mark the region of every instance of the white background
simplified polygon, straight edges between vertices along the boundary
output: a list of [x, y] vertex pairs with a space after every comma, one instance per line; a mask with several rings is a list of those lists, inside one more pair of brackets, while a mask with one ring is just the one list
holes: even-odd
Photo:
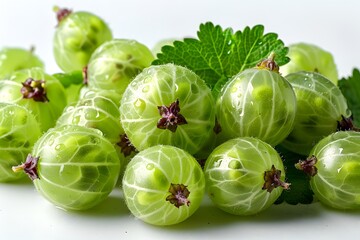
[[[360, 67], [360, 1], [356, 0], [327, 1], [305, 0], [298, 1], [282, 0], [267, 1], [263, 0], [248, 1], [222, 0], [169, 0], [151, 1], [129, 0], [125, 1], [65, 0], [54, 1], [46, 0], [0, 0], [0, 47], [10, 46], [27, 48], [35, 45], [37, 54], [44, 60], [48, 73], [60, 72], [53, 59], [52, 50], [52, 39], [56, 24], [55, 14], [52, 10], [53, 6], [67, 7], [76, 10], [84, 10], [92, 12], [103, 18], [108, 23], [116, 38], [133, 38], [152, 48], [156, 42], [165, 38], [180, 38], [186, 36], [195, 36], [200, 23], [211, 21], [224, 27], [231, 27], [235, 30], [241, 30], [246, 26], [252, 26], [263, 23], [266, 32], [276, 32], [286, 45], [298, 42], [306, 42], [318, 45], [332, 53], [338, 66], [340, 77], [348, 76], [354, 67]], [[22, 183], [0, 184], [0, 239], [7, 239], [126, 239], [265, 239], [334, 239], [338, 238], [357, 239], [360, 232], [360, 213], [345, 213], [326, 209], [318, 204], [299, 206], [278, 205], [259, 215], [250, 217], [241, 217], [231, 216], [216, 209], [205, 199], [203, 206], [187, 221], [178, 225], [164, 228], [154, 227], [143, 223], [131, 216], [122, 199], [120, 192], [116, 190], [106, 201], [97, 208], [90, 211], [77, 213], [63, 211], [55, 208], [41, 197], [34, 189], [31, 183], [26, 179]]]

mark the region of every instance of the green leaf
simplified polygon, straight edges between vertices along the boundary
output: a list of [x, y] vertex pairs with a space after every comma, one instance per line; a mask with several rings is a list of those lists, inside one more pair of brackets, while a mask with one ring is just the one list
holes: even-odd
[[64, 73], [56, 73], [52, 75], [59, 80], [65, 88], [66, 88], [73, 84], [78, 85], [83, 84], [83, 75], [82, 71], [72, 71], [74, 72]]
[[68, 104], [76, 103], [75, 102], [79, 99], [81, 88], [85, 85], [84, 82], [83, 75], [82, 71], [72, 71], [74, 72], [64, 73], [56, 73], [52, 75], [54, 77], [58, 79], [64, 87], [66, 92], [67, 100]]
[[301, 171], [295, 168], [295, 164], [300, 160], [306, 159], [306, 157], [297, 154], [289, 151], [281, 147], [277, 146], [276, 149], [281, 155], [284, 161], [286, 180], [289, 183], [291, 183], [290, 190], [284, 190], [279, 198], [277, 199], [276, 204], [280, 203], [285, 202], [292, 205], [301, 204], [309, 204], [313, 202], [313, 193], [310, 186], [310, 179], [308, 175]]
[[270, 33], [264, 34], [264, 27], [261, 25], [257, 25], [252, 28], [247, 27], [242, 31], [233, 32], [231, 28], [223, 30], [219, 25], [215, 25], [210, 22], [201, 24], [197, 33], [198, 38], [186, 38], [181, 41], [174, 41], [173, 46], [164, 46], [161, 50], [162, 52], [157, 55], [157, 59], [151, 64], [155, 65], [171, 63], [187, 67], [192, 70], [200, 76], [216, 94], [226, 82], [234, 75], [245, 69], [255, 67], [257, 63], [269, 56], [273, 51], [275, 54], [275, 60], [279, 66], [286, 64], [290, 59], [286, 56], [288, 49], [278, 37], [276, 33]]
[[338, 81], [338, 85], [343, 94], [347, 100], [348, 106], [351, 111], [355, 126], [360, 127], [360, 71], [357, 69], [353, 69], [352, 76], [346, 77], [348, 78], [343, 78]]

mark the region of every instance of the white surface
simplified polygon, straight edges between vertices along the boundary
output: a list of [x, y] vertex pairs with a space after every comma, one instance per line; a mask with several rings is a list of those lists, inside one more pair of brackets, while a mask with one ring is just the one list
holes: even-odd
[[[29, 47], [34, 44], [37, 53], [45, 62], [48, 73], [54, 73], [59, 71], [52, 57], [52, 38], [56, 22], [52, 7], [56, 5], [77, 10], [88, 10], [102, 17], [111, 27], [116, 38], [133, 38], [151, 47], [159, 40], [172, 37], [195, 36], [200, 23], [211, 21], [224, 27], [231, 27], [235, 30], [241, 30], [246, 26], [252, 26], [263, 23], [266, 32], [276, 32], [286, 45], [297, 42], [307, 42], [316, 44], [333, 53], [341, 76], [348, 76], [354, 67], [360, 67], [360, 20], [359, 16], [360, 0], [338, 1], [329, 0], [325, 1], [305, 0], [300, 1], [278, 0], [267, 1], [211, 0], [180, 0], [142, 1], [138, 0], [118, 1], [61, 0], [57, 1], [41, 0], [0, 0], [0, 47], [7, 46]], [[125, 206], [119, 190], [115, 190], [111, 196], [101, 205], [90, 211], [76, 213], [59, 210], [44, 200], [26, 180], [22, 183], [0, 184], [0, 239], [105, 239], [240, 239], [334, 239], [338, 238], [349, 239], [358, 239], [360, 231], [360, 213], [345, 213], [326, 209], [318, 204], [291, 206], [284, 204], [274, 206], [267, 211], [253, 217], [237, 217], [224, 213], [212, 206], [206, 199], [201, 207], [190, 219], [176, 226], [162, 228], [151, 226], [133, 218]]]

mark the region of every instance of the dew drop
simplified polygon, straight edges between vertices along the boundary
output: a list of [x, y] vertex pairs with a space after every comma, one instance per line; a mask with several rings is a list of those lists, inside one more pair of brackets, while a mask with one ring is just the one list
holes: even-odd
[[55, 146], [55, 150], [58, 151], [62, 150], [63, 148], [64, 150], [65, 145], [63, 144], [59, 144]]
[[142, 112], [145, 110], [146, 106], [146, 104], [144, 100], [139, 98], [134, 102], [134, 106], [137, 111], [141, 113]]
[[81, 117], [79, 115], [75, 115], [77, 116], [74, 116], [72, 120], [72, 124], [73, 124], [77, 125], [80, 121]]
[[100, 143], [100, 139], [97, 137], [91, 137], [90, 140], [91, 143], [95, 144], [95, 145]]
[[137, 82], [136, 81], [132, 81], [131, 84], [132, 87], [136, 87], [137, 86]]
[[142, 92], [145, 93], [149, 91], [149, 86], [145, 85], [142, 89]]
[[9, 110], [8, 113], [10, 115], [14, 115], [14, 111], [13, 110]]
[[98, 111], [93, 109], [89, 109], [85, 114], [85, 119], [90, 120], [92, 120], [98, 118], [100, 115]]
[[238, 89], [237, 86], [233, 86], [230, 91], [232, 93], [236, 93]]
[[154, 164], [150, 163], [149, 162], [146, 166], [146, 169], [149, 170], [153, 170], [154, 168]]
[[143, 81], [144, 83], [148, 83], [152, 81], [152, 78], [150, 77], [146, 77]]
[[54, 144], [54, 136], [52, 135], [48, 138], [47, 145], [50, 146]]

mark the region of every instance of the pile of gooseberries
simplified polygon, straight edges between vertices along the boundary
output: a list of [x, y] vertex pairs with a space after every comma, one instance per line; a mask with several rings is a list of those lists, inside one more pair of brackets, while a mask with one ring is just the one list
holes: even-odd
[[[337, 85], [337, 74], [331, 54], [315, 46], [304, 44], [291, 45], [289, 54], [295, 59], [282, 70], [276, 63], [273, 54], [256, 65], [231, 77], [216, 96], [202, 78], [186, 67], [173, 64], [152, 65], [155, 55], [147, 46], [135, 40], [113, 38], [111, 30], [101, 18], [91, 13], [56, 8], [58, 23], [54, 36], [54, 57], [62, 72], [51, 75], [45, 71], [43, 62], [34, 54], [34, 49], [5, 48], [0, 51], [0, 158], [0, 182], [14, 181], [27, 175], [42, 196], [57, 207], [68, 210], [84, 210], [95, 207], [106, 199], [114, 188], [121, 188], [126, 205], [134, 216], [149, 224], [160, 225], [172, 225], [186, 220], [199, 208], [206, 194], [219, 209], [234, 215], [254, 215], [266, 210], [275, 203], [283, 191], [291, 191], [291, 182], [287, 182], [284, 160], [275, 147], [279, 146], [306, 157], [293, 165], [308, 174], [312, 190], [319, 201], [328, 206], [338, 209], [360, 209], [360, 153], [360, 134], [352, 124], [347, 102]], [[326, 65], [318, 58], [327, 58]]]

